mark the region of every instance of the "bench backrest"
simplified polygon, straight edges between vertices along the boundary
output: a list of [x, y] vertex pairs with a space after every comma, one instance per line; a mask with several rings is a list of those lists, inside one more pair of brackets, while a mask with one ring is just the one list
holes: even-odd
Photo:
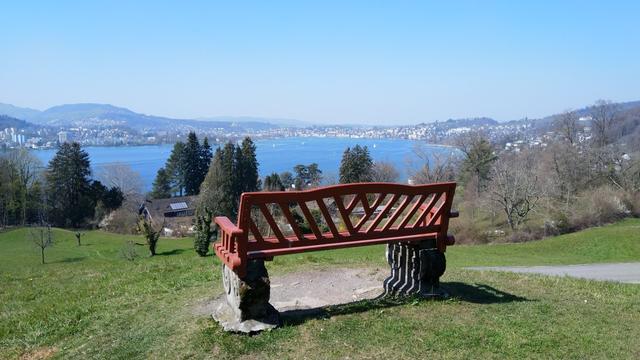
[[237, 226], [242, 230], [242, 240], [247, 258], [269, 258], [274, 256], [308, 251], [384, 243], [395, 241], [414, 241], [435, 238], [442, 252], [446, 246], [448, 225], [456, 183], [450, 182], [415, 186], [389, 183], [362, 183], [331, 186], [304, 191], [243, 193], [241, 197]]

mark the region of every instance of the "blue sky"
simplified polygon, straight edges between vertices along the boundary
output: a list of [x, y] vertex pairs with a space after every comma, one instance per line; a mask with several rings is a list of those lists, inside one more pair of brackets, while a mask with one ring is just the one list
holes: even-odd
[[225, 3], [210, 1], [0, 1], [0, 102], [41, 109], [64, 103], [88, 102], [111, 103], [144, 113], [183, 118], [227, 115], [290, 118], [320, 123], [404, 124], [473, 116], [487, 116], [502, 120], [544, 116], [574, 107], [581, 107], [601, 98], [623, 101], [640, 100], [640, 1], [533, 1], [528, 4], [518, 1], [316, 1], [230, 1]]

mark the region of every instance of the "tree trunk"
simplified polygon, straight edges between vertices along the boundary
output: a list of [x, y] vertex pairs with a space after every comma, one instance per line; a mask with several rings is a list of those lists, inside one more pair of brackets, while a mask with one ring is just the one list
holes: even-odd
[[41, 248], [41, 264], [45, 264], [45, 261], [44, 248]]

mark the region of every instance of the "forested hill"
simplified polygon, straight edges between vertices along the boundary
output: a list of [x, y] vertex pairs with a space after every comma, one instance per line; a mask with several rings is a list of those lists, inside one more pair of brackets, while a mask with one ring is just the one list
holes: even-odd
[[231, 118], [227, 120], [220, 119], [213, 121], [208, 121], [188, 119], [178, 119], [137, 113], [126, 108], [114, 106], [109, 104], [82, 103], [78, 104], [66, 104], [52, 107], [43, 111], [26, 108], [22, 108], [11, 105], [0, 103], [0, 113], [32, 122], [39, 125], [68, 127], [69, 126], [82, 127], [111, 126], [123, 126], [138, 130], [148, 129], [165, 130], [217, 129], [230, 130], [261, 130], [278, 127], [265, 121], [239, 122]]
[[5, 115], [0, 115], [0, 129], [8, 128], [12, 128], [21, 129], [33, 126], [33, 124], [31, 124], [23, 120], [18, 119]]

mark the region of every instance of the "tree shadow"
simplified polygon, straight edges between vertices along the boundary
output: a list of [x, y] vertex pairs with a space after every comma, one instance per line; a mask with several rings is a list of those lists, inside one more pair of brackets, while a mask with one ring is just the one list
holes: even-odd
[[173, 250], [156, 253], [156, 255], [162, 256], [171, 255], [175, 255], [183, 253], [186, 250], [184, 249], [175, 249]]
[[55, 263], [72, 263], [79, 262], [87, 258], [85, 257], [69, 257], [71, 258], [67, 258], [57, 261], [53, 262]]
[[288, 325], [300, 325], [311, 319], [327, 319], [333, 316], [360, 313], [373, 310], [379, 310], [387, 308], [415, 303], [419, 301], [430, 301], [455, 300], [478, 304], [487, 304], [529, 301], [528, 299], [502, 291], [488, 285], [482, 284], [468, 284], [455, 282], [441, 284], [444, 290], [449, 293], [449, 297], [443, 298], [423, 298], [418, 296], [401, 298], [380, 296], [376, 298], [357, 301], [348, 303], [305, 309], [287, 310], [279, 313], [283, 324]]

